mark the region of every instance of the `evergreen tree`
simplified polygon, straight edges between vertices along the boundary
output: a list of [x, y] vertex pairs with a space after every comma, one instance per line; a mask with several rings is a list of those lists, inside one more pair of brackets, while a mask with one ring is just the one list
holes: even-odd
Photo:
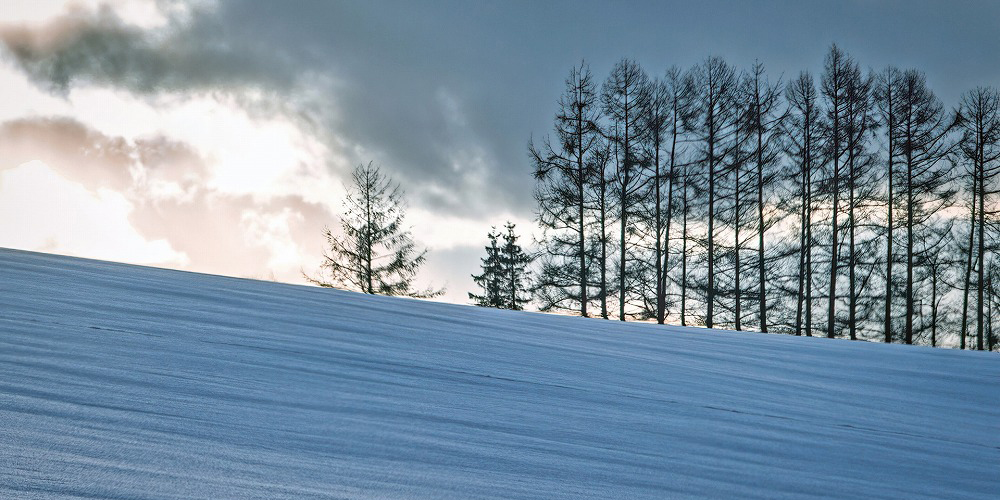
[[478, 275], [472, 275], [473, 279], [482, 290], [482, 296], [469, 292], [469, 297], [477, 306], [485, 307], [504, 308], [504, 298], [502, 293], [504, 273], [502, 249], [498, 244], [499, 234], [494, 226], [488, 235], [489, 245], [485, 247], [488, 256], [482, 259], [482, 273]]
[[[489, 245], [485, 247], [487, 254], [482, 260], [482, 274], [472, 276], [477, 285], [482, 289], [482, 295], [469, 292], [469, 297], [477, 306], [516, 310], [523, 310], [524, 306], [531, 301], [530, 291], [531, 283], [531, 275], [528, 267], [533, 260], [517, 242], [518, 238], [515, 232], [515, 225], [507, 221], [505, 226], [506, 232], [502, 234], [497, 232], [495, 226], [489, 233]], [[549, 288], [539, 287], [544, 290]]]
[[500, 291], [502, 307], [507, 309], [522, 310], [531, 299], [529, 291], [531, 277], [528, 268], [533, 259], [527, 254], [523, 250], [517, 242], [518, 237], [514, 230], [516, 226], [508, 221], [505, 226], [506, 232], [503, 236], [503, 245], [501, 249], [500, 264], [502, 275], [500, 282]]

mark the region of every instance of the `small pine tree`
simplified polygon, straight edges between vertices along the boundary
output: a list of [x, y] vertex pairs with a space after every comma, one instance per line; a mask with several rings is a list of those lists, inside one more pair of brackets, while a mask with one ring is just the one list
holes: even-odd
[[482, 296], [469, 292], [469, 297], [477, 306], [485, 307], [504, 308], [502, 292], [502, 279], [504, 275], [501, 248], [498, 244], [499, 234], [493, 226], [488, 236], [490, 244], [485, 247], [488, 256], [482, 259], [482, 274], [472, 276], [477, 285], [483, 290]]
[[505, 279], [501, 279], [504, 308], [515, 310], [523, 310], [524, 305], [530, 302], [531, 298], [528, 292], [530, 284], [530, 273], [527, 266], [533, 261], [532, 257], [526, 254], [517, 242], [518, 238], [514, 231], [515, 225], [509, 222], [505, 226], [507, 233], [503, 235], [504, 241], [501, 256], [501, 261]]
[[[501, 235], [493, 227], [488, 236], [490, 243], [486, 248], [487, 256], [482, 259], [482, 274], [472, 276], [477, 285], [482, 289], [482, 294], [469, 293], [469, 297], [477, 306], [516, 310], [522, 310], [531, 299], [529, 292], [531, 277], [528, 268], [533, 258], [525, 253], [517, 242], [518, 236], [514, 233], [515, 225], [509, 222], [505, 225], [506, 233]], [[501, 236], [503, 240], [502, 246], [499, 242]]]

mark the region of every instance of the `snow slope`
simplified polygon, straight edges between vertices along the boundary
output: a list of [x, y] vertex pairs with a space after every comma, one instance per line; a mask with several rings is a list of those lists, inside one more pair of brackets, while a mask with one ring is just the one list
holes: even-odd
[[651, 498], [996, 498], [1000, 490], [1000, 357], [995, 354], [785, 336], [675, 328], [476, 308], [156, 269], [0, 249], [0, 498], [295, 498], [365, 499], [400, 498]]

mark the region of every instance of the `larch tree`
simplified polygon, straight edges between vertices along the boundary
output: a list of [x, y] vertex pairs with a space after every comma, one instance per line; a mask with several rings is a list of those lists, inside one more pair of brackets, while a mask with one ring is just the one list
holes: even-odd
[[647, 315], [662, 325], [666, 319], [669, 288], [671, 226], [676, 206], [675, 197], [679, 181], [678, 174], [683, 139], [684, 123], [689, 112], [692, 87], [688, 79], [674, 66], [666, 72], [663, 78], [652, 81], [650, 85], [650, 96], [643, 123], [647, 132], [644, 143], [644, 154], [648, 161], [649, 176], [644, 199], [644, 240], [653, 247], [649, 249], [651, 265], [647, 265], [652, 286], [645, 292], [653, 296], [646, 301]]
[[765, 237], [767, 231], [777, 222], [778, 218], [770, 206], [772, 201], [770, 197], [777, 181], [780, 179], [780, 165], [783, 146], [783, 123], [788, 113], [783, 107], [781, 82], [771, 83], [767, 80], [763, 64], [757, 61], [744, 81], [743, 93], [748, 104], [745, 123], [750, 135], [750, 162], [753, 166], [752, 185], [756, 216], [755, 227], [757, 235], [757, 284], [758, 326], [763, 333], [768, 331], [767, 313], [768, 309], [767, 281], [768, 265]]
[[643, 198], [645, 211], [641, 215], [646, 227], [643, 240], [651, 241], [652, 247], [649, 251], [652, 264], [644, 266], [651, 270], [649, 278], [641, 281], [653, 283], [651, 292], [654, 298], [645, 300], [646, 316], [655, 318], [658, 324], [664, 324], [666, 304], [666, 274], [667, 270], [664, 266], [665, 242], [669, 228], [666, 223], [667, 215], [670, 211], [670, 206], [665, 206], [666, 195], [670, 188], [670, 181], [664, 164], [667, 154], [662, 154], [667, 143], [667, 134], [671, 109], [669, 90], [665, 81], [654, 78], [649, 85], [649, 99], [642, 118], [642, 125], [646, 131], [646, 140], [643, 144], [645, 157], [649, 159], [649, 178]]
[[868, 287], [859, 286], [859, 279], [866, 279], [869, 273], [858, 276], [858, 270], [867, 270], [874, 259], [873, 251], [877, 240], [860, 233], [859, 228], [867, 222], [869, 203], [877, 197], [874, 162], [877, 156], [870, 150], [870, 141], [874, 135], [876, 123], [872, 95], [873, 77], [862, 74], [857, 64], [850, 66], [846, 81], [846, 102], [843, 125], [845, 153], [845, 176], [847, 196], [846, 210], [847, 214], [846, 227], [848, 280], [847, 297], [849, 339], [858, 340], [859, 308], [865, 307], [865, 318], [872, 312], [871, 301], [860, 302], [862, 290]]
[[811, 74], [804, 72], [787, 84], [785, 92], [789, 108], [788, 119], [785, 124], [786, 136], [786, 153], [794, 165], [790, 183], [798, 188], [798, 208], [799, 212], [798, 237], [798, 263], [796, 305], [794, 328], [795, 334], [811, 336], [812, 326], [813, 294], [813, 255], [814, 239], [812, 234], [814, 173], [819, 172], [821, 167], [820, 149], [821, 121], [820, 111], [817, 104], [818, 96], [814, 80]]
[[707, 233], [705, 238], [707, 250], [707, 269], [705, 289], [706, 310], [705, 325], [711, 329], [714, 323], [717, 287], [716, 276], [716, 228], [718, 204], [717, 192], [721, 186], [720, 180], [732, 149], [733, 136], [736, 128], [736, 92], [738, 80], [734, 69], [720, 57], [710, 57], [693, 69], [692, 76], [697, 91], [693, 97], [692, 110], [688, 129], [696, 142], [698, 168], [704, 180], [704, 193], [707, 198]]
[[600, 315], [602, 319], [608, 319], [608, 299], [615, 293], [615, 287], [608, 275], [610, 263], [608, 250], [611, 239], [609, 231], [612, 225], [611, 185], [612, 179], [609, 171], [613, 154], [612, 141], [607, 138], [602, 138], [591, 157], [591, 168], [594, 174], [591, 178], [591, 194], [590, 206], [593, 214], [588, 247], [593, 260], [591, 288], [595, 290], [594, 298], [600, 303]]
[[954, 148], [948, 137], [956, 121], [944, 111], [942, 104], [927, 86], [925, 76], [916, 70], [908, 70], [903, 72], [900, 82], [898, 147], [901, 154], [900, 177], [902, 204], [905, 214], [905, 253], [906, 265], [905, 298], [906, 304], [904, 342], [910, 344], [913, 340], [916, 309], [916, 294], [915, 269], [918, 263], [917, 243], [931, 220], [941, 215], [941, 211], [952, 203], [954, 191], [950, 183], [951, 168], [944, 160]]
[[879, 74], [874, 85], [874, 99], [885, 138], [883, 142], [886, 148], [885, 167], [886, 204], [885, 241], [885, 262], [883, 325], [883, 342], [892, 343], [894, 338], [892, 309], [893, 303], [893, 293], [896, 286], [894, 271], [895, 256], [894, 252], [895, 224], [898, 213], [896, 209], [898, 201], [896, 166], [901, 158], [901, 151], [898, 147], [899, 141], [897, 137], [900, 129], [898, 109], [901, 89], [902, 73], [899, 69], [889, 66]]
[[[971, 220], [964, 289], [961, 335], [961, 348], [965, 347], [967, 323], [967, 306], [971, 272], [973, 264], [973, 254], [978, 274], [976, 284], [977, 294], [976, 319], [977, 323], [976, 348], [980, 350], [984, 349], [984, 327], [983, 318], [986, 313], [983, 302], [987, 298], [985, 294], [985, 269], [987, 245], [987, 206], [986, 199], [990, 198], [992, 208], [999, 190], [997, 180], [1000, 175], [1000, 94], [995, 88], [979, 87], [962, 95], [958, 123], [962, 134], [958, 151], [970, 177], [971, 184], [966, 191], [971, 193], [972, 201], [970, 206]], [[978, 231], [978, 239], [972, 238]], [[973, 249], [973, 241], [978, 244]], [[990, 216], [996, 215], [991, 211]]]
[[603, 86], [601, 96], [604, 114], [611, 123], [609, 129], [616, 153], [615, 158], [614, 195], [618, 210], [619, 233], [618, 266], [617, 272], [619, 308], [618, 316], [621, 321], [626, 321], [626, 305], [635, 288], [636, 274], [634, 266], [641, 261], [635, 255], [633, 237], [636, 231], [634, 215], [638, 216], [641, 198], [647, 178], [642, 171], [645, 160], [640, 146], [646, 133], [643, 118], [650, 97], [648, 77], [636, 61], [624, 59], [616, 64]]
[[543, 231], [541, 243], [545, 257], [539, 269], [538, 296], [541, 310], [578, 310], [581, 316], [589, 316], [588, 307], [592, 299], [588, 292], [588, 283], [592, 281], [589, 265], [590, 259], [588, 232], [589, 191], [594, 183], [593, 153], [600, 139], [597, 124], [599, 113], [597, 92], [588, 66], [583, 63], [572, 69], [566, 80], [555, 119], [555, 145], [547, 137], [539, 148], [530, 141], [528, 150], [533, 163], [536, 183], [537, 220]]
[[[691, 102], [694, 89], [691, 78], [676, 67], [672, 67], [666, 71], [663, 82], [665, 86], [667, 103], [666, 140], [669, 146], [666, 174], [668, 182], [665, 221], [663, 231], [662, 282], [659, 286], [663, 294], [662, 305], [658, 310], [658, 321], [666, 316], [665, 305], [669, 287], [671, 227], [678, 203], [678, 186], [683, 184], [682, 168], [686, 165], [683, 157], [685, 140], [684, 135], [685, 123], [690, 121], [691, 113]], [[682, 234], [681, 239], [687, 238]]]
[[417, 249], [408, 228], [404, 226], [405, 204], [402, 189], [372, 163], [355, 167], [352, 175], [353, 185], [349, 187], [344, 203], [344, 213], [340, 216], [342, 234], [335, 234], [328, 227], [323, 230], [329, 247], [324, 253], [319, 277], [304, 276], [307, 280], [319, 286], [349, 289], [371, 294], [428, 298], [444, 293], [443, 289], [435, 290], [430, 288], [419, 290], [414, 288], [414, 278], [426, 259], [427, 249]]
[[849, 82], [857, 64], [834, 44], [827, 55], [821, 80], [821, 95], [824, 101], [826, 114], [824, 139], [826, 160], [830, 166], [830, 173], [826, 185], [831, 199], [830, 204], [831, 219], [828, 303], [827, 337], [832, 338], [836, 336], [836, 314], [837, 288], [839, 273], [840, 224], [839, 219], [843, 174], [841, 169], [845, 150], [845, 124], [847, 112]]

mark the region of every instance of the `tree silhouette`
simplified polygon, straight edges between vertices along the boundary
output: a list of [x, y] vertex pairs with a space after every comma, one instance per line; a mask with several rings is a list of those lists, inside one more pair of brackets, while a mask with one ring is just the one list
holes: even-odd
[[[482, 260], [482, 272], [478, 275], [473, 275], [473, 279], [482, 290], [482, 295], [469, 292], [469, 297], [477, 306], [516, 310], [522, 310], [531, 299], [529, 292], [530, 286], [530, 274], [528, 267], [532, 261], [532, 257], [525, 253], [518, 243], [514, 224], [507, 222], [505, 226], [506, 233], [500, 234], [493, 227], [488, 235], [491, 244], [485, 247], [487, 254]], [[501, 236], [503, 240], [502, 246], [497, 243]]]
[[481, 259], [482, 274], [472, 276], [474, 281], [483, 290], [481, 295], [469, 292], [469, 297], [475, 305], [485, 307], [504, 308], [504, 298], [502, 294], [502, 280], [504, 276], [504, 271], [502, 259], [502, 250], [498, 243], [499, 234], [494, 226], [488, 235], [489, 245], [485, 247], [487, 253], [486, 257]]
[[408, 229], [403, 226], [405, 207], [402, 189], [372, 163], [354, 168], [352, 176], [353, 182], [344, 201], [345, 212], [340, 218], [343, 235], [334, 234], [328, 227], [323, 229], [329, 248], [325, 253], [320, 272], [329, 278], [304, 276], [307, 280], [320, 286], [348, 289], [370, 294], [430, 298], [444, 293], [443, 289], [414, 290], [413, 280], [420, 266], [425, 262], [427, 249], [418, 250]]

